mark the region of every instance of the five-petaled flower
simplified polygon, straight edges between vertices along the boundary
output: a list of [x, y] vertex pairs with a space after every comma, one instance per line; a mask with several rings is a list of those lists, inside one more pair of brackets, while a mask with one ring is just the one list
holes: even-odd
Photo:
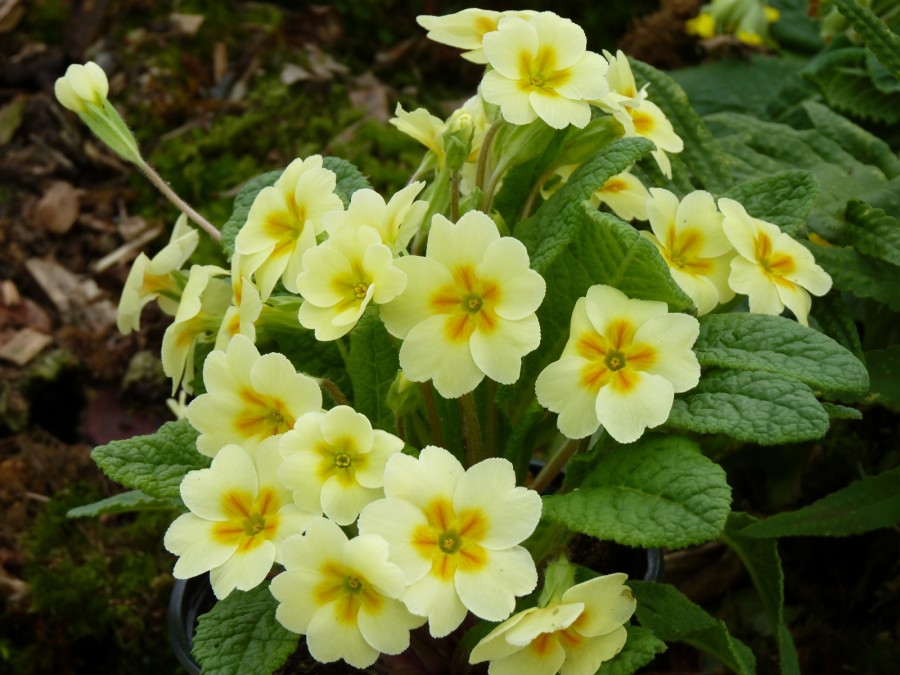
[[680, 201], [671, 191], [652, 187], [646, 206], [652, 233], [644, 231], [640, 233], [655, 244], [665, 260], [676, 283], [691, 297], [700, 315], [710, 313], [718, 304], [729, 301], [735, 294], [728, 285], [729, 263], [734, 256], [733, 248], [722, 227], [722, 217], [711, 194], [705, 191], [692, 191]]
[[298, 277], [298, 290], [305, 300], [298, 312], [299, 323], [305, 327], [315, 330], [315, 338], [320, 341], [334, 340], [348, 333], [356, 324], [370, 303], [381, 305], [394, 299], [406, 286], [407, 276], [394, 265], [395, 259], [391, 249], [383, 243], [379, 232], [367, 225], [357, 227], [345, 225], [337, 230], [322, 244], [305, 252], [303, 261], [304, 269]]
[[347, 406], [337, 406], [326, 412], [310, 412], [299, 418], [294, 428], [282, 436], [280, 448], [284, 461], [279, 474], [285, 486], [292, 490], [295, 503], [305, 511], [322, 513], [340, 525], [348, 525], [355, 521], [364, 506], [385, 495], [382, 489], [385, 466], [390, 456], [402, 450], [404, 444], [400, 438], [381, 430], [374, 430], [366, 417]]
[[534, 10], [508, 11], [503, 12], [473, 8], [468, 8], [452, 14], [443, 16], [421, 15], [417, 17], [417, 22], [428, 31], [427, 37], [433, 41], [466, 50], [461, 57], [474, 63], [486, 64], [487, 60], [482, 47], [482, 42], [485, 35], [496, 30], [501, 19], [508, 16], [516, 16], [522, 18], [528, 18], [536, 13]]
[[731, 199], [721, 198], [717, 204], [724, 215], [723, 226], [726, 235], [739, 254], [732, 259], [728, 283], [735, 292], [748, 295], [750, 312], [778, 315], [786, 307], [792, 311], [801, 324], [808, 325], [808, 316], [811, 306], [810, 293], [820, 297], [831, 289], [832, 279], [815, 261], [812, 253], [773, 224], [750, 216], [741, 204]]
[[548, 365], [536, 379], [536, 392], [539, 402], [551, 411], [559, 413], [558, 426], [565, 436], [575, 439], [589, 436], [603, 425], [613, 438], [622, 443], [634, 442], [648, 429], [667, 421], [676, 394], [693, 388], [699, 382], [700, 366], [691, 348], [699, 333], [699, 321], [687, 314], [669, 314], [666, 303], [631, 299], [615, 288], [596, 284], [576, 302], [571, 320], [570, 335], [559, 360]]
[[323, 167], [323, 158], [317, 154], [304, 159], [296, 159], [287, 167], [275, 183], [259, 191], [250, 208], [246, 221], [235, 239], [235, 250], [245, 257], [247, 268], [255, 273], [261, 299], [267, 300], [279, 278], [290, 292], [297, 292], [296, 279], [302, 268], [302, 257], [305, 251], [317, 245], [316, 237], [324, 232], [324, 215], [330, 212], [344, 209], [340, 197], [334, 192], [336, 185], [336, 174]]
[[552, 675], [559, 672], [565, 675], [591, 675], [604, 663], [620, 652], [626, 641], [625, 624], [635, 610], [636, 603], [624, 581], [628, 576], [618, 573], [598, 577], [570, 587], [562, 595], [560, 600], [543, 607], [534, 607], [518, 613], [495, 628], [472, 649], [470, 663], [490, 662], [489, 675]]
[[540, 118], [550, 126], [559, 129], [572, 125], [583, 129], [591, 119], [589, 100], [605, 98], [609, 91], [604, 75], [608, 66], [601, 55], [586, 50], [585, 32], [576, 24], [551, 12], [540, 12], [527, 19], [511, 16], [502, 18], [497, 30], [486, 34], [483, 40], [484, 53], [491, 68], [484, 76], [481, 87], [484, 100], [499, 106], [504, 119], [511, 124], [524, 125]]
[[455, 225], [439, 214], [433, 218], [425, 256], [405, 256], [395, 264], [407, 274], [407, 289], [393, 301], [381, 307], [381, 315], [388, 332], [404, 340], [400, 352], [400, 365], [409, 380], [421, 382], [431, 379], [438, 392], [446, 398], [454, 398], [472, 391], [486, 375], [495, 381], [508, 384], [519, 378], [522, 356], [537, 348], [540, 340], [540, 330], [535, 311], [543, 299], [546, 284], [541, 276], [529, 268], [529, 260], [524, 244], [511, 237], [501, 237], [494, 222], [483, 212], [469, 211]]
[[388, 462], [384, 478], [385, 498], [374, 502], [363, 509], [358, 522], [360, 533], [381, 535], [390, 543], [391, 558], [405, 573], [408, 586], [400, 597], [412, 613], [427, 616], [431, 634], [436, 637], [445, 636], [461, 624], [468, 610], [480, 618], [495, 621], [507, 618], [514, 608], [515, 598], [533, 590], [537, 581], [535, 564], [527, 550], [518, 545], [535, 530], [541, 511], [541, 499], [536, 492], [515, 485], [515, 475], [511, 462], [501, 458], [489, 458], [466, 469], [447, 450], [428, 445], [417, 458], [402, 454], [393, 455]]
[[283, 547], [284, 571], [271, 581], [271, 593], [280, 603], [276, 610], [276, 619], [289, 630], [306, 636], [306, 643], [310, 653], [318, 661], [328, 663], [342, 659], [355, 668], [365, 668], [373, 664], [380, 653], [398, 654], [406, 649], [410, 643], [409, 631], [423, 624], [426, 619], [411, 614], [398, 599], [405, 586], [404, 574], [398, 566], [389, 561], [387, 541], [374, 535], [361, 535], [349, 540], [336, 523], [322, 519], [310, 524], [305, 535], [288, 538]]
[[181, 497], [190, 512], [181, 515], [171, 524], [165, 535], [164, 542], [166, 549], [179, 557], [173, 573], [176, 578], [183, 579], [194, 577], [209, 571], [212, 588], [217, 598], [225, 598], [235, 588], [246, 591], [262, 583], [275, 561], [280, 561], [281, 542], [288, 536], [302, 532], [318, 516], [301, 512], [293, 503], [289, 493], [277, 480], [277, 469], [281, 461], [276, 438], [258, 446], [252, 455], [236, 444], [222, 447], [209, 468], [189, 472], [181, 482]]
[[194, 399], [187, 408], [187, 417], [192, 426], [200, 432], [197, 442], [198, 451], [212, 457], [225, 445], [235, 443], [250, 450], [267, 438], [281, 435], [293, 428], [296, 420], [303, 414], [322, 409], [322, 396], [318, 384], [312, 378], [296, 372], [290, 361], [280, 353], [260, 354], [256, 347], [244, 335], [236, 335], [230, 342], [227, 350], [211, 352], [204, 363], [203, 378], [208, 391]]

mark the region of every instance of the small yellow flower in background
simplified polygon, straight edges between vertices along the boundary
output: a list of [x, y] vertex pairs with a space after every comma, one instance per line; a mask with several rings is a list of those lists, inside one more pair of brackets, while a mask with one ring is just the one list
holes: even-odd
[[[590, 196], [590, 203], [595, 207], [605, 204], [620, 218], [625, 221], [640, 220], [647, 220], [646, 200], [650, 197], [650, 193], [640, 180], [627, 170], [610, 178]], [[577, 163], [558, 167], [553, 174], [559, 180], [555, 184], [551, 183], [549, 189], [543, 187], [540, 194], [545, 200], [565, 184], [577, 168]]]
[[608, 96], [604, 98], [598, 97], [590, 102], [609, 112], [623, 127], [625, 137], [644, 137], [656, 144], [656, 149], [651, 153], [663, 174], [671, 179], [671, 163], [666, 153], [680, 153], [683, 149], [683, 141], [677, 134], [662, 110], [655, 104], [647, 99], [646, 87], [638, 91], [634, 79], [627, 57], [619, 50], [615, 56], [604, 50], [605, 59], [609, 65], [606, 76], [610, 91]]
[[465, 470], [457, 459], [444, 449], [428, 445], [417, 458], [402, 454], [394, 454], [388, 462], [384, 478], [385, 498], [364, 507], [359, 519], [359, 533], [380, 535], [390, 543], [391, 558], [404, 572], [409, 585], [400, 597], [411, 612], [428, 617], [431, 636], [440, 637], [448, 634], [462, 623], [468, 611], [483, 619], [495, 621], [507, 618], [515, 607], [515, 597], [531, 592], [538, 582], [535, 565], [528, 551], [518, 545], [535, 530], [541, 511], [541, 498], [536, 492], [515, 485], [515, 475], [511, 462], [500, 458], [487, 459]]
[[436, 42], [469, 51], [462, 53], [463, 58], [477, 64], [484, 64], [488, 62], [481, 45], [485, 34], [496, 31], [501, 18], [512, 16], [527, 18], [534, 15], [535, 11], [508, 11], [502, 12], [472, 8], [468, 8], [453, 14], [442, 16], [420, 15], [416, 19], [420, 26], [429, 31], [427, 37]]
[[341, 228], [331, 235], [328, 240], [316, 248], [308, 250], [304, 256], [304, 269], [298, 277], [298, 290], [305, 300], [298, 312], [299, 323], [309, 329], [315, 329], [316, 340], [325, 341], [339, 339], [354, 327], [370, 302], [380, 305], [391, 301], [401, 293], [407, 284], [406, 274], [396, 266], [392, 250], [383, 244], [380, 234], [371, 226]]
[[593, 675], [601, 665], [619, 653], [627, 640], [624, 625], [634, 612], [636, 604], [628, 587], [624, 585], [627, 575], [618, 573], [598, 577], [571, 587], [564, 592], [559, 602], [523, 610], [495, 628], [473, 648], [469, 660], [473, 664], [489, 661], [489, 675], [552, 675], [558, 672], [564, 675]]
[[685, 21], [685, 32], [689, 35], [694, 35], [701, 38], [707, 39], [716, 35], [716, 29], [715, 20], [711, 14], [707, 12], [701, 12], [698, 16]]
[[485, 35], [483, 42], [485, 55], [492, 69], [485, 74], [480, 88], [484, 100], [499, 106], [504, 119], [512, 124], [525, 125], [539, 118], [552, 127], [559, 129], [572, 125], [583, 129], [591, 119], [589, 100], [603, 98], [609, 93], [604, 75], [608, 65], [601, 55], [586, 50], [586, 35], [578, 25], [551, 12], [540, 12], [526, 20], [519, 17], [504, 17], [497, 30]]
[[613, 287], [595, 285], [576, 302], [571, 320], [570, 335], [559, 360], [547, 366], [536, 379], [536, 392], [539, 402], [551, 411], [559, 413], [558, 427], [565, 436], [575, 439], [591, 435], [602, 425], [619, 443], [629, 443], [638, 439], [646, 429], [656, 427], [667, 420], [673, 404], [674, 394], [692, 389], [699, 382], [700, 366], [691, 348], [699, 333], [699, 322], [694, 317], [684, 314], [669, 314], [666, 303], [631, 299]]
[[164, 540], [166, 549], [179, 557], [173, 572], [174, 577], [184, 580], [210, 571], [210, 582], [217, 598], [224, 599], [235, 589], [247, 591], [262, 583], [274, 563], [281, 560], [280, 550], [283, 540], [289, 536], [301, 533], [318, 516], [301, 512], [292, 502], [289, 492], [283, 488], [277, 478], [277, 470], [281, 460], [276, 439], [258, 446], [253, 456], [238, 445], [227, 445], [217, 454], [209, 468], [188, 472], [181, 484], [181, 497], [191, 512], [179, 516], [167, 530]]
[[321, 392], [315, 380], [305, 375], [297, 373], [288, 358], [279, 353], [261, 355], [253, 344], [244, 335], [236, 335], [231, 341], [226, 351], [213, 351], [206, 359], [203, 369], [203, 378], [208, 392], [194, 399], [188, 406], [187, 417], [191, 424], [200, 434], [197, 440], [197, 449], [204, 454], [213, 458], [225, 444], [238, 444], [250, 451], [267, 438], [281, 435], [293, 428], [296, 420], [305, 413], [320, 410], [322, 406]]
[[767, 5], [760, 0], [714, 0], [703, 8], [698, 16], [685, 22], [685, 33], [706, 39], [719, 35], [733, 35], [740, 41], [750, 45], [758, 46], [769, 41], [769, 24], [779, 20], [780, 12], [775, 8]]
[[341, 199], [334, 191], [336, 186], [336, 174], [322, 166], [322, 156], [314, 155], [304, 159], [295, 159], [285, 170], [274, 185], [261, 189], [248, 212], [247, 220], [235, 240], [235, 250], [244, 257], [247, 269], [254, 272], [262, 301], [267, 300], [279, 278], [290, 292], [297, 292], [296, 278], [302, 270], [302, 256], [305, 251], [317, 245], [316, 237], [324, 232], [324, 215], [332, 211], [343, 210]]
[[454, 398], [472, 391], [486, 375], [497, 382], [509, 384], [518, 380], [523, 356], [537, 348], [540, 340], [540, 329], [535, 312], [543, 299], [546, 287], [543, 278], [531, 269], [524, 244], [511, 237], [501, 237], [494, 222], [483, 212], [469, 211], [455, 225], [439, 214], [433, 217], [425, 257], [408, 256], [398, 259], [395, 264], [407, 274], [407, 286], [403, 293], [380, 309], [382, 319], [391, 334], [404, 340], [400, 352], [400, 365], [408, 379], [419, 382], [432, 380], [437, 391], [445, 398]]
[[777, 315], [786, 307], [791, 310], [801, 324], [808, 325], [808, 316], [811, 306], [810, 294], [821, 296], [831, 290], [832, 278], [816, 263], [812, 253], [773, 224], [751, 217], [740, 203], [730, 199], [723, 198], [718, 201], [719, 210], [724, 214], [723, 227], [726, 235], [738, 254], [731, 262], [731, 272], [727, 282], [735, 292], [748, 295], [750, 312]]
[[318, 662], [329, 663], [340, 659], [357, 668], [365, 668], [373, 664], [381, 653], [396, 655], [408, 648], [410, 640], [409, 631], [424, 624], [425, 618], [411, 614], [398, 599], [405, 586], [404, 575], [398, 566], [388, 560], [388, 543], [380, 537], [361, 535], [349, 540], [336, 523], [321, 519], [310, 524], [305, 535], [292, 537], [285, 542], [283, 549], [283, 563], [286, 569], [272, 580], [270, 590], [279, 603], [275, 618], [287, 629], [306, 636], [306, 643], [310, 653]]
[[259, 318], [262, 311], [263, 305], [259, 292], [250, 279], [250, 274], [245, 269], [243, 258], [240, 254], [235, 252], [232, 258], [231, 277], [233, 294], [231, 306], [227, 308], [215, 342], [215, 350], [225, 350], [233, 337], [238, 334], [246, 336], [254, 344], [256, 340], [256, 330], [255, 323]]
[[675, 281], [692, 299], [700, 315], [706, 314], [733, 297], [734, 293], [728, 285], [729, 264], [734, 255], [733, 247], [722, 227], [723, 216], [718, 211], [712, 195], [705, 191], [694, 191], [679, 202], [678, 197], [669, 191], [661, 188], [650, 188], [651, 196], [646, 205], [652, 233], [644, 231], [639, 233], [655, 244], [665, 260]]
[[367, 226], [377, 231], [381, 238], [381, 242], [398, 255], [405, 250], [409, 242], [416, 233], [428, 208], [428, 202], [415, 199], [425, 186], [425, 182], [414, 182], [399, 191], [386, 203], [381, 195], [370, 189], [361, 189], [353, 193], [348, 210], [328, 213], [324, 219], [326, 229], [331, 237], [342, 228], [359, 228]]
[[299, 417], [293, 430], [282, 435], [280, 449], [284, 460], [279, 475], [284, 485], [292, 491], [295, 504], [304, 511], [321, 513], [340, 525], [348, 525], [355, 521], [364, 506], [384, 496], [382, 487], [386, 463], [392, 455], [402, 450], [404, 444], [402, 440], [382, 430], [374, 430], [366, 417], [345, 406], [337, 406], [326, 412], [312, 412]]
[[85, 113], [89, 105], [101, 107], [109, 92], [109, 86], [108, 79], [103, 69], [94, 62], [87, 62], [85, 65], [73, 64], [68, 67], [64, 76], [57, 79], [54, 87], [56, 99], [66, 108], [77, 113]]
[[140, 329], [140, 314], [145, 305], [156, 298], [162, 311], [173, 316], [177, 312], [183, 284], [173, 273], [179, 271], [196, 248], [199, 240], [199, 233], [187, 224], [187, 218], [182, 214], [176, 221], [168, 244], [151, 259], [141, 252], [134, 261], [124, 285], [117, 312], [117, 325], [120, 331], [126, 334]]
[[211, 265], [193, 265], [191, 269], [173, 321], [164, 333], [161, 349], [161, 359], [164, 372], [173, 381], [172, 394], [180, 385], [190, 393], [194, 372], [193, 355], [197, 341], [212, 341], [217, 334], [226, 311], [230, 305], [231, 289], [229, 284], [219, 277], [227, 274], [227, 270]]

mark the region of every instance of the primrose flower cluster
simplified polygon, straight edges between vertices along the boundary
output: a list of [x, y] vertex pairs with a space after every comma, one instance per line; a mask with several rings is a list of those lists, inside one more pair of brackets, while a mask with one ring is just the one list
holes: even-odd
[[[533, 537], [543, 514], [540, 492], [570, 456], [604, 434], [625, 445], [668, 422], [676, 396], [697, 387], [702, 372], [694, 349], [702, 316], [736, 305], [736, 294], [747, 295], [750, 313], [780, 314], [786, 307], [805, 326], [813, 295], [824, 295], [832, 283], [807, 250], [775, 225], [750, 216], [740, 203], [699, 189], [682, 196], [649, 183], [647, 175], [668, 179], [684, 144], [646, 86], [639, 88], [626, 55], [589, 52], [583, 29], [552, 12], [467, 10], [451, 15], [418, 17], [431, 39], [464, 50], [463, 57], [486, 68], [478, 93], [444, 120], [423, 109], [408, 111], [397, 105], [393, 126], [425, 145], [426, 155], [408, 185], [386, 197], [362, 183], [348, 188], [346, 167], [319, 155], [294, 159], [277, 178], [254, 186], [243, 221], [226, 248], [231, 266], [188, 264], [199, 238], [182, 215], [162, 251], [135, 259], [119, 304], [118, 325], [123, 332], [139, 331], [142, 309], [153, 300], [172, 320], [162, 341], [161, 360], [174, 391], [195, 395], [183, 412], [208, 467], [187, 472], [179, 489], [185, 508], [166, 532], [164, 546], [177, 557], [173, 575], [181, 580], [208, 573], [217, 599], [269, 583], [280, 625], [305, 637], [313, 657], [363, 668], [409, 648], [410, 632], [425, 626], [433, 639], [465, 630], [467, 617], [499, 623], [470, 651], [471, 664], [490, 662], [489, 673], [591, 673], [622, 650], [635, 604], [623, 573], [605, 574], [577, 584], [566, 557]], [[518, 226], [576, 181], [582, 164], [620, 138], [640, 140], [654, 163], [621, 171], [595, 187], [586, 205], [612, 210], [623, 221], [648, 221], [639, 238], [694, 305], [694, 313], [672, 312], [665, 301], [634, 297], [607, 283], [584, 284], [565, 309], [569, 330], [549, 346], [543, 341], [541, 312], [552, 292]], [[135, 147], [123, 122], [106, 120], [108, 83], [97, 65], [72, 66], [56, 86], [59, 100], [105, 134], [117, 133], [112, 149]], [[519, 222], [507, 222], [493, 205], [512, 168], [528, 161], [563, 134], [567, 142], [518, 206]], [[360, 379], [354, 337], [361, 326], [380, 333], [394, 361], [372, 386]], [[546, 409], [536, 446], [521, 452], [524, 435], [510, 441], [525, 409]], [[531, 484], [520, 459], [555, 451]], [[380, 398], [372, 406], [359, 403], [367, 385]], [[340, 360], [344, 378], [320, 364]], [[498, 407], [509, 404], [509, 421], [499, 420]]]

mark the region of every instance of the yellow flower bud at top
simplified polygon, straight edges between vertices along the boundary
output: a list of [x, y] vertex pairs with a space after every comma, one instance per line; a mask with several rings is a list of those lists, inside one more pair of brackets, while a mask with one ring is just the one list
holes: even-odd
[[77, 113], [85, 113], [89, 103], [100, 107], [108, 95], [109, 85], [107, 77], [102, 68], [92, 61], [83, 65], [73, 64], [69, 66], [64, 76], [59, 78], [55, 84], [55, 96], [64, 107]]

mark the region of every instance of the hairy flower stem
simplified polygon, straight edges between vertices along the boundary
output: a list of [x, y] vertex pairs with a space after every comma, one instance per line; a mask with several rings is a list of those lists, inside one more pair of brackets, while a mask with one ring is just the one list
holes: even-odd
[[501, 127], [503, 122], [501, 117], [490, 126], [483, 139], [479, 153], [479, 159], [476, 174], [476, 187], [480, 189], [484, 190], [485, 177], [487, 166], [491, 153], [493, 140], [496, 134]]
[[539, 493], [543, 492], [561, 472], [571, 457], [578, 451], [580, 447], [586, 443], [587, 439], [575, 440], [563, 439], [550, 458], [532, 482], [529, 487]]
[[322, 378], [317, 378], [317, 382], [322, 390], [327, 392], [332, 398], [336, 404], [349, 406], [351, 405], [349, 401], [339, 388], [337, 384], [330, 380]]
[[430, 383], [426, 381], [422, 385], [423, 398], [424, 398], [428, 415], [428, 419], [431, 430], [430, 438], [432, 439], [432, 444], [440, 447], [444, 447], [444, 439], [440, 419], [435, 402], [433, 389]]
[[452, 170], [450, 176], [450, 220], [455, 223], [459, 218], [460, 177], [460, 172], [457, 170]]
[[465, 449], [466, 466], [470, 467], [486, 458], [477, 411], [472, 393], [470, 392], [459, 398], [463, 421], [463, 433]]
[[152, 184], [178, 209], [186, 215], [214, 240], [218, 242], [221, 238], [221, 234], [218, 229], [197, 212], [179, 196], [174, 191], [152, 167], [142, 160], [137, 165]]

